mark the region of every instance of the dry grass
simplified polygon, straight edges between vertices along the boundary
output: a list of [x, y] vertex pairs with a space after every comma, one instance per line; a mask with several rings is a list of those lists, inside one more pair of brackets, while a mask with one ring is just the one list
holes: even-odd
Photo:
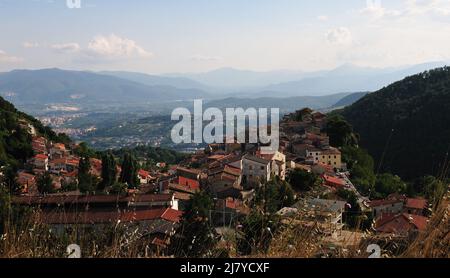
[[428, 226], [428, 229], [417, 238], [409, 247], [403, 255], [403, 257], [422, 258], [450, 258], [450, 192], [443, 200], [436, 211], [433, 215]]
[[[439, 258], [450, 258], [450, 215], [450, 194], [448, 194], [436, 210], [431, 219], [427, 230], [419, 235], [414, 239], [374, 235], [357, 231], [344, 231], [335, 238], [325, 235], [321, 230], [319, 223], [305, 221], [300, 217], [293, 219], [284, 219], [281, 226], [274, 235], [267, 253], [257, 252], [247, 257], [258, 258], [298, 258], [331, 257], [347, 258], [358, 257], [369, 257], [365, 250], [369, 244], [377, 243], [384, 250], [383, 257]], [[5, 233], [0, 239], [0, 258], [61, 258], [68, 257], [66, 247], [74, 242], [81, 246], [83, 257], [94, 258], [155, 258], [163, 255], [153, 248], [149, 239], [139, 234], [134, 224], [120, 224], [93, 229], [76, 228], [64, 233], [58, 233], [41, 224], [38, 213], [34, 213], [30, 218], [21, 221], [21, 226], [7, 225]], [[228, 250], [231, 257], [237, 257], [234, 237], [230, 236], [219, 243], [218, 247]]]

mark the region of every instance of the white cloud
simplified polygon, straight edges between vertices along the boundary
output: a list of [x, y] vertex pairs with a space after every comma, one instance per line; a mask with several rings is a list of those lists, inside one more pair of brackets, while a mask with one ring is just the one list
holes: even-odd
[[218, 56], [208, 56], [197, 54], [190, 57], [190, 59], [194, 61], [199, 61], [214, 62], [218, 62], [223, 61], [223, 58]]
[[77, 43], [64, 43], [62, 44], [57, 44], [51, 45], [51, 49], [52, 49], [59, 53], [74, 53], [79, 51], [80, 49], [80, 45]]
[[146, 51], [143, 47], [139, 46], [136, 42], [130, 39], [124, 38], [112, 34], [108, 36], [98, 36], [93, 39], [88, 45], [86, 52], [88, 55], [93, 56], [110, 59], [121, 58], [150, 58], [154, 55], [150, 52]]
[[348, 28], [344, 27], [340, 27], [330, 30], [326, 33], [326, 38], [329, 43], [339, 45], [348, 45], [353, 43], [353, 37], [351, 32]]
[[366, 5], [368, 6], [363, 9], [359, 12], [363, 15], [367, 15], [373, 18], [392, 17], [394, 17], [402, 15], [402, 12], [401, 12], [397, 10], [391, 10], [387, 9], [380, 5]]
[[36, 48], [40, 47], [40, 44], [36, 42], [24, 42], [23, 45], [24, 48]]
[[438, 10], [443, 9], [445, 9], [445, 4], [449, 5], [448, 4], [448, 1], [434, 0], [405, 0], [406, 4], [406, 10], [407, 14], [412, 15], [420, 15], [432, 12], [433, 13], [434, 13]]
[[23, 61], [23, 58], [12, 56], [8, 55], [5, 51], [0, 50], [0, 63], [19, 63]]
[[424, 15], [450, 16], [450, 0], [404, 0], [401, 8], [397, 10], [387, 8], [383, 6], [381, 0], [367, 0], [367, 4], [365, 8], [360, 10], [360, 14], [367, 15], [373, 18], [400, 17], [411, 17]]
[[320, 21], [328, 21], [329, 17], [326, 15], [321, 15], [316, 18]]

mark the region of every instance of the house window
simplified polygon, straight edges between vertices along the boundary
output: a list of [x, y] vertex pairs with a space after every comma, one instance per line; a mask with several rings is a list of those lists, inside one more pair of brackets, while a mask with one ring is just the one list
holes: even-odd
[[265, 170], [265, 167], [263, 166], [261, 166], [261, 170]]
[[249, 170], [253, 170], [253, 166], [250, 165], [249, 168]]

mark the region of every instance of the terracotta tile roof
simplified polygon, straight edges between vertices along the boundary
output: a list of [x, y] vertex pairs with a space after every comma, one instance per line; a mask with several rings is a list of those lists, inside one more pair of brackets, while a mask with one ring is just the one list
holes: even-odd
[[208, 159], [213, 160], [219, 160], [224, 158], [226, 156], [224, 155], [211, 155], [213, 156], [209, 156]]
[[193, 194], [199, 191], [199, 189], [195, 189], [189, 188], [185, 186], [173, 183], [170, 183], [169, 185], [169, 189], [176, 192], [182, 192], [186, 193]]
[[145, 221], [161, 219], [165, 220], [169, 222], [178, 223], [183, 212], [171, 209], [163, 208], [158, 209], [131, 211], [126, 211], [122, 212], [116, 211], [90, 211], [77, 213], [75, 212], [42, 212], [42, 221], [47, 224], [93, 224], [112, 223], [120, 221], [122, 222]]
[[332, 148], [322, 151], [322, 155], [341, 155], [341, 153], [338, 149], [334, 148]]
[[76, 204], [105, 204], [109, 203], [114, 204], [121, 203], [136, 202], [134, 203], [143, 202], [170, 202], [172, 199], [172, 194], [142, 194], [144, 195], [128, 196], [104, 195], [92, 196], [68, 195], [51, 195], [43, 197], [37, 196], [17, 196], [12, 198], [12, 202], [16, 204], [29, 205], [53, 205]]
[[407, 233], [411, 231], [416, 230], [422, 231], [425, 230], [429, 220], [425, 217], [417, 215], [412, 215], [404, 213], [402, 214], [383, 214], [377, 221], [375, 225], [375, 229], [379, 232], [386, 233]]
[[188, 168], [183, 167], [179, 166], [177, 167], [176, 168], [177, 172], [178, 171], [192, 174], [197, 175], [201, 174], [201, 170]]
[[192, 195], [192, 194], [189, 193], [177, 192], [178, 191], [174, 192], [174, 195], [175, 199], [181, 200], [183, 201], [187, 201], [191, 199]]
[[141, 170], [138, 171], [138, 175], [144, 178], [148, 178], [150, 175], [151, 174], [147, 171], [141, 169]]
[[200, 188], [200, 182], [197, 180], [192, 179], [184, 177], [185, 176], [179, 176], [178, 180], [178, 184], [181, 186], [184, 186], [190, 189], [195, 190], [199, 190]]
[[331, 176], [324, 174], [323, 177], [326, 183], [329, 183], [333, 185], [340, 186], [345, 186], [346, 182], [343, 179]]
[[178, 223], [180, 220], [183, 213], [184, 212], [176, 210], [169, 208], [161, 215], [161, 218], [170, 222]]
[[37, 160], [44, 160], [48, 159], [48, 156], [44, 154], [37, 154], [34, 158]]
[[406, 204], [405, 206], [406, 208], [419, 209], [425, 209], [427, 206], [427, 200], [425, 199], [415, 199], [409, 198], [406, 200]]
[[270, 162], [270, 161], [259, 157], [250, 155], [247, 155], [243, 157], [243, 159], [248, 160], [259, 163], [264, 165], [268, 165]]
[[65, 152], [66, 148], [65, 145], [60, 143], [57, 143], [53, 145], [53, 148], [59, 149], [60, 150], [64, 150]]
[[376, 207], [390, 205], [398, 203], [403, 203], [403, 201], [401, 200], [397, 200], [393, 199], [391, 200], [387, 199], [383, 199], [381, 200], [374, 200], [370, 201], [369, 206], [370, 207]]

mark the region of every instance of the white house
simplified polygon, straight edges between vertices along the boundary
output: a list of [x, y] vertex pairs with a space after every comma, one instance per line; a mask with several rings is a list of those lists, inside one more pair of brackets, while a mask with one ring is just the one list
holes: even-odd
[[254, 184], [260, 182], [266, 182], [270, 180], [271, 176], [271, 161], [258, 157], [250, 155], [245, 155], [242, 160], [243, 168], [243, 179], [244, 183], [250, 184]]

